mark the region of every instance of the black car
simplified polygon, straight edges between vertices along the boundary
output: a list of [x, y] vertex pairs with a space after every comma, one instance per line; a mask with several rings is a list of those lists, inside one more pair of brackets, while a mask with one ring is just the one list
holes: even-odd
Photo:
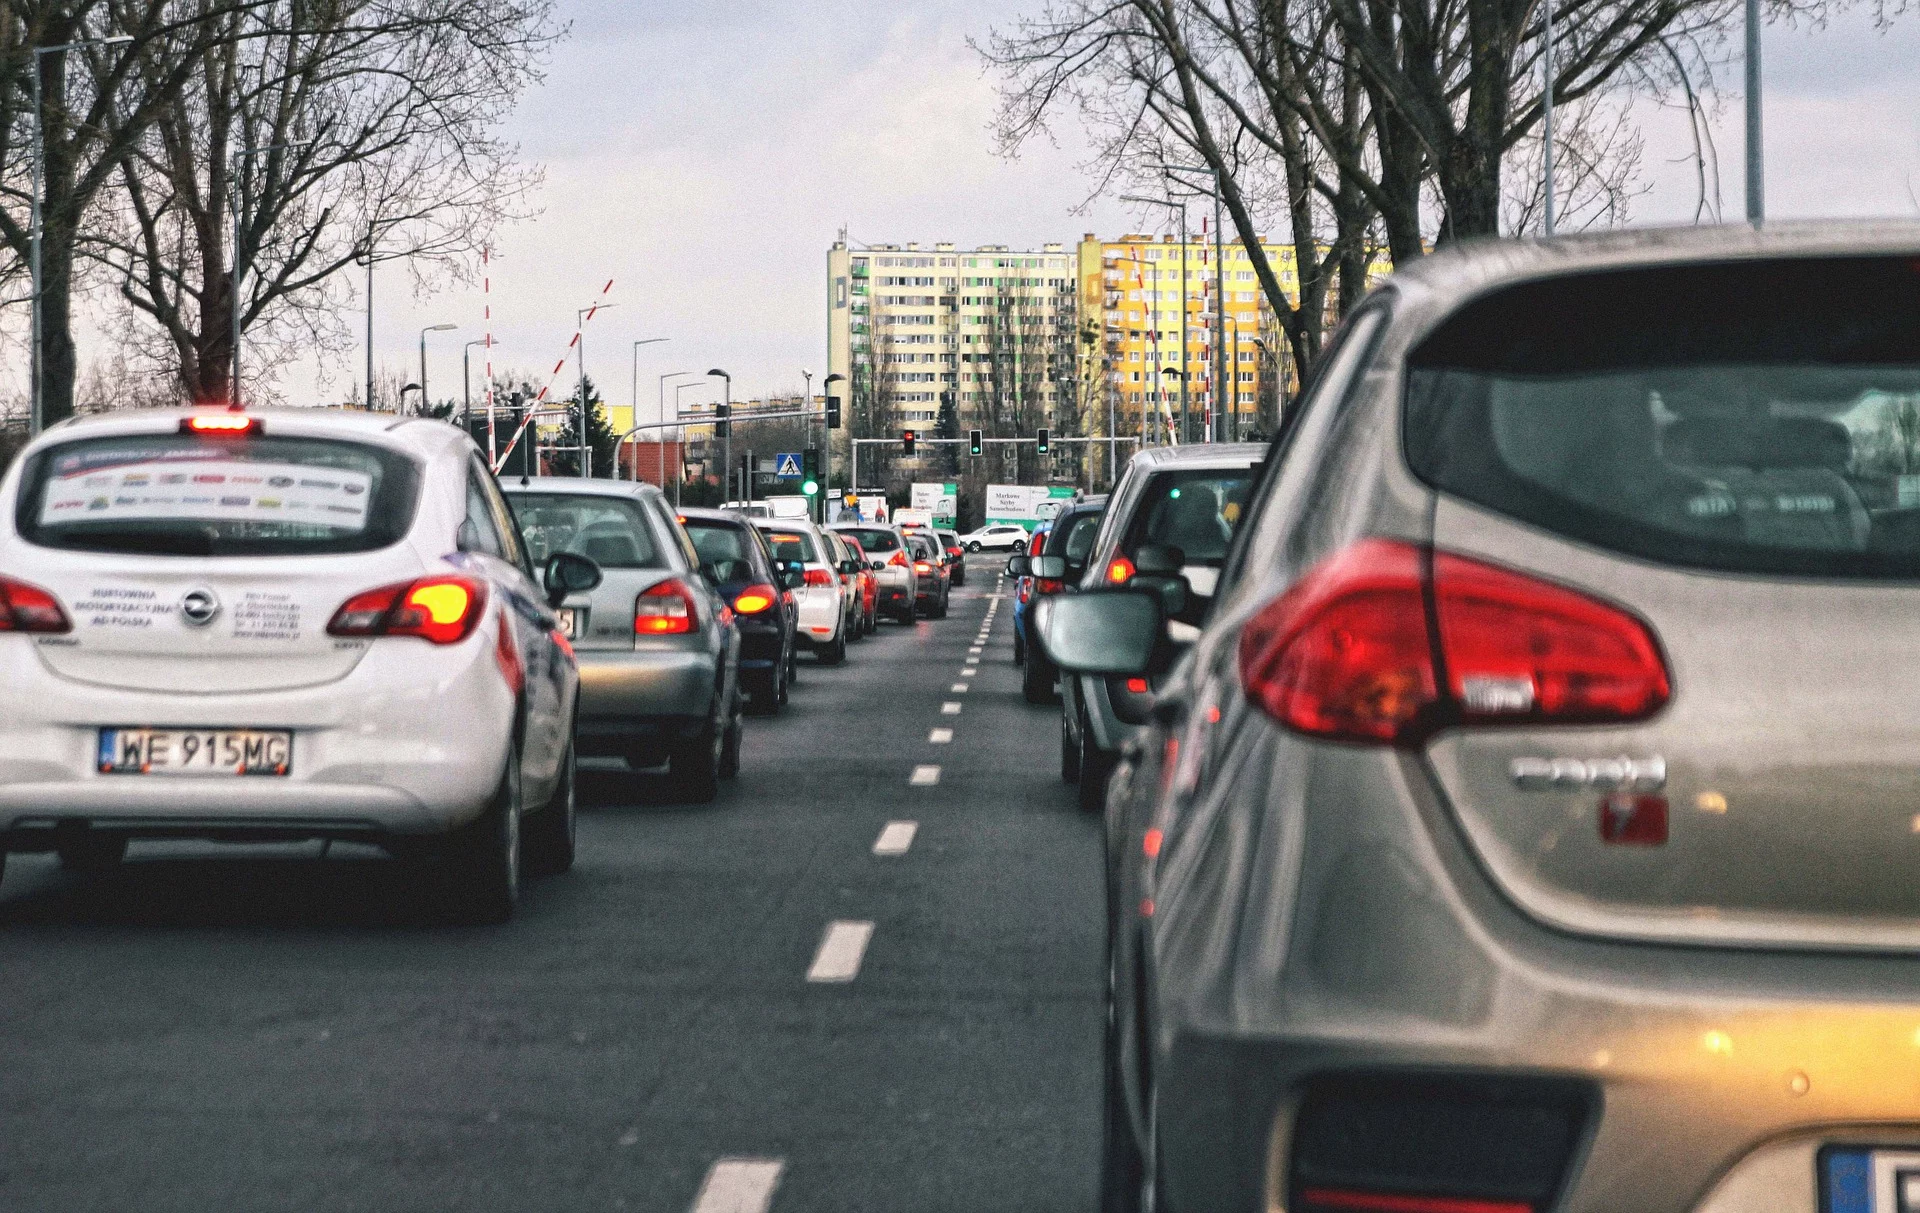
[[965, 549], [956, 532], [949, 530], [936, 530], [934, 534], [947, 556], [951, 575], [951, 585], [964, 586], [966, 581]]
[[[1034, 597], [1073, 591], [1083, 576], [1108, 499], [1102, 495], [1084, 499], [1059, 512], [1046, 533], [1040, 556], [1064, 560], [1063, 570], [1046, 562], [1034, 568], [1030, 557], [1028, 568], [1032, 569]], [[1054, 697], [1057, 669], [1040, 644], [1029, 641], [1024, 649], [1023, 694], [1027, 702], [1036, 703], [1050, 702]]]
[[913, 531], [907, 537], [913, 563], [915, 602], [915, 611], [924, 618], [944, 619], [948, 612], [950, 577], [947, 557], [938, 539], [929, 531]]
[[679, 519], [699, 556], [702, 570], [732, 607], [740, 634], [739, 677], [757, 714], [771, 715], [787, 702], [793, 672], [798, 612], [785, 572], [779, 567], [764, 537], [748, 519], [731, 512], [690, 508], [679, 511]]

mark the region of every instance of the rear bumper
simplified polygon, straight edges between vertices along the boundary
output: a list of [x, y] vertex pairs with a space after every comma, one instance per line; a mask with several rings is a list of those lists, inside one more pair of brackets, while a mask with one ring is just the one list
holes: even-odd
[[579, 718], [581, 735], [604, 735], [639, 720], [662, 717], [707, 717], [719, 685], [719, 658], [709, 651], [660, 649], [610, 653], [588, 650], [577, 652], [581, 684]]

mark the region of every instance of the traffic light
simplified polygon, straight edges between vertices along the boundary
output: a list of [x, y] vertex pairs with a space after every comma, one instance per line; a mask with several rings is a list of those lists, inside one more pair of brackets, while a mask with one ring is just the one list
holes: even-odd
[[1046, 454], [1049, 450], [1049, 429], [1040, 427], [1036, 432], [1037, 453]]
[[830, 395], [826, 397], [825, 410], [825, 423], [828, 430], [841, 428], [841, 403], [838, 397]]
[[820, 468], [821, 461], [819, 447], [808, 447], [803, 450], [802, 457], [803, 478], [801, 487], [803, 494], [811, 497], [819, 494], [821, 481]]
[[914, 430], [908, 429], [901, 432], [901, 440], [904, 454], [910, 456], [915, 454], [916, 434]]
[[969, 434], [969, 450], [971, 455], [980, 456], [983, 452], [983, 431], [979, 429], [970, 429]]
[[714, 438], [727, 438], [730, 434], [730, 423], [731, 409], [730, 404], [723, 403], [715, 406], [715, 415]]

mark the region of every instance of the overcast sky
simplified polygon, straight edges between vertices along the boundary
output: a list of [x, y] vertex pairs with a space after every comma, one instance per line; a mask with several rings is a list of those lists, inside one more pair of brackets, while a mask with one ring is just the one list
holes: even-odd
[[[1041, 0], [785, 0], [634, 4], [620, 0], [560, 0], [572, 29], [510, 126], [525, 158], [546, 167], [539, 215], [502, 233], [491, 274], [495, 365], [548, 371], [567, 348], [576, 308], [591, 304], [609, 278], [615, 307], [587, 327], [588, 368], [615, 404], [628, 402], [634, 339], [671, 338], [640, 351], [640, 398], [649, 417], [660, 373], [723, 367], [733, 372], [736, 398], [800, 388], [802, 368], [824, 373], [824, 250], [844, 224], [855, 242], [950, 241], [1028, 246], [1135, 228], [1140, 212], [1106, 199], [1077, 214], [1090, 188], [1071, 129], [1058, 148], [1034, 146], [1015, 162], [995, 156], [991, 143], [992, 87], [966, 42]], [[1769, 28], [1765, 41], [1768, 209], [1770, 217], [1920, 215], [1920, 20], [1884, 33], [1852, 16], [1821, 30]], [[387, 267], [376, 285], [376, 357], [413, 375], [420, 326], [451, 321], [461, 331], [429, 335], [430, 383], [436, 397], [458, 394], [460, 342], [484, 334], [479, 290], [411, 299], [401, 270]], [[1648, 143], [1643, 168], [1652, 191], [1633, 205], [1636, 224], [1688, 221], [1695, 191], [1684, 118], [1645, 104], [1634, 111]], [[1733, 218], [1743, 206], [1740, 98], [1733, 94], [1718, 119], [1723, 202]], [[363, 365], [357, 350], [320, 381], [312, 365], [289, 370], [281, 387], [296, 403], [338, 398]], [[698, 387], [683, 394], [688, 406], [705, 397]]]

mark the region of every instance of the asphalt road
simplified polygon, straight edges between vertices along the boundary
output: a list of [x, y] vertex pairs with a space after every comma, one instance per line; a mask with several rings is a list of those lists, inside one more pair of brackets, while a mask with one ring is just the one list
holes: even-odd
[[[579, 862], [570, 874], [530, 883], [515, 922], [501, 929], [436, 926], [385, 858], [353, 849], [137, 845], [123, 869], [102, 878], [72, 877], [44, 856], [11, 856], [0, 892], [0, 1210], [370, 1210], [900, 1211], [1090, 1210], [1099, 1140], [1100, 895], [1097, 823], [1078, 814], [1057, 775], [1056, 710], [1023, 704], [1011, 652], [1011, 601], [1001, 602], [975, 676], [962, 673], [995, 589], [998, 558], [977, 557], [946, 621], [884, 625], [835, 670], [803, 662], [790, 709], [776, 720], [750, 719], [740, 776], [712, 806], [671, 805], [657, 776], [583, 772]], [[904, 854], [873, 853], [888, 822], [916, 823]]]

